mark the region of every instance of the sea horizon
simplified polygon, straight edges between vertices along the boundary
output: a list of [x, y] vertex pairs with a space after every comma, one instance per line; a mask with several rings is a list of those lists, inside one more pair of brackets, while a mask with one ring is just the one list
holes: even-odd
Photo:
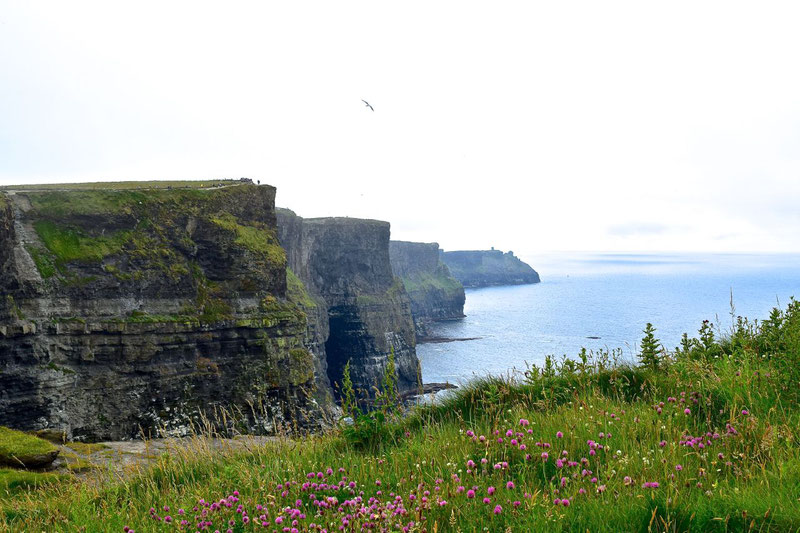
[[520, 373], [530, 365], [542, 365], [546, 356], [575, 358], [582, 348], [596, 352], [617, 350], [623, 361], [635, 362], [644, 325], [649, 322], [655, 326], [657, 337], [666, 350], [673, 351], [684, 332], [695, 337], [704, 319], [714, 323], [716, 336], [724, 336], [739, 315], [754, 320], [764, 320], [773, 307], [786, 307], [791, 297], [800, 295], [800, 273], [796, 268], [800, 254], [786, 253], [706, 253], [684, 252], [648, 253], [605, 252], [549, 252], [536, 255], [519, 255], [542, 276], [540, 284], [467, 289], [464, 319], [435, 323], [432, 331], [436, 337], [474, 340], [417, 345], [425, 382], [463, 383], [477, 376]]

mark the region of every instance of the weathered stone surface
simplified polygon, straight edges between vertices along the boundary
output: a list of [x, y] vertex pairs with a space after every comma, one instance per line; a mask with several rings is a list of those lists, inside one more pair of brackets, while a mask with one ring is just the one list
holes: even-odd
[[305, 284], [310, 294], [328, 310], [329, 335], [325, 344], [328, 374], [331, 383], [340, 384], [344, 365], [351, 360], [351, 376], [354, 386], [372, 395], [380, 380], [390, 352], [394, 350], [399, 386], [402, 391], [415, 389], [417, 381], [417, 365], [414, 330], [409, 299], [399, 279], [393, 276], [389, 259], [389, 224], [381, 221], [345, 218], [302, 219], [289, 210], [278, 209], [279, 239], [287, 252], [288, 264]]
[[[277, 240], [274, 204], [275, 188], [231, 181], [222, 185], [135, 189], [119, 185], [107, 189], [73, 186], [66, 190], [0, 190], [0, 424], [23, 430], [53, 429], [66, 432], [68, 439], [115, 440], [155, 434], [183, 435], [208, 418], [219, 427], [269, 434], [281, 426], [307, 430], [319, 427], [332, 405], [317, 401], [331, 397], [326, 378], [316, 374], [326, 366], [318, 348], [327, 331], [314, 319], [301, 283], [288, 295], [285, 254]], [[231, 414], [223, 424], [222, 409]]]
[[460, 318], [464, 316], [463, 309], [465, 301], [465, 295], [463, 285], [451, 275], [447, 266], [441, 262], [438, 243], [424, 243], [400, 241], [391, 241], [389, 250], [392, 269], [395, 275], [400, 277], [409, 296], [418, 340], [424, 339], [428, 334], [428, 327], [431, 322], [437, 320]]
[[513, 255], [511, 251], [504, 253], [499, 250], [485, 250], [481, 251], [459, 251], [441, 252], [441, 259], [448, 267], [452, 275], [468, 288], [502, 285], [531, 284], [540, 282], [539, 274], [532, 268]]

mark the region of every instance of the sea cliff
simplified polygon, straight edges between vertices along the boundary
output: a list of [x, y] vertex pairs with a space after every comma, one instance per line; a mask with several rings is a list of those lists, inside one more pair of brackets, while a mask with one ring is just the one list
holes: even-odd
[[418, 339], [423, 339], [428, 336], [428, 327], [432, 321], [447, 319], [460, 318], [464, 316], [465, 293], [462, 284], [450, 274], [448, 267], [440, 259], [438, 243], [424, 243], [401, 241], [391, 241], [389, 249], [392, 269], [395, 275], [400, 277], [411, 301], [411, 308]]
[[400, 392], [416, 390], [418, 382], [418, 366], [414, 328], [411, 312], [411, 303], [400, 279], [393, 276], [389, 255], [389, 222], [350, 218], [320, 218], [304, 219], [287, 209], [278, 209], [279, 240], [287, 252], [289, 267], [308, 288], [310, 294], [327, 312], [329, 335], [325, 345], [328, 376], [335, 389], [340, 386], [344, 367], [349, 361], [353, 386], [371, 397], [382, 376], [390, 353], [394, 353]]
[[[273, 187], [231, 180], [227, 182], [80, 185], [5, 189], [0, 194], [0, 424], [24, 430], [52, 429], [65, 432], [69, 438], [90, 440], [121, 439], [160, 433], [182, 436], [204, 420], [244, 432], [271, 433], [282, 427], [313, 429], [320, 427], [333, 406], [324, 390], [327, 378], [318, 374], [326, 366], [320, 346], [326, 333], [323, 321], [307, 319], [315, 314], [301, 281], [293, 279], [287, 291], [286, 255], [278, 243]], [[222, 409], [235, 416], [219, 417]]]
[[540, 282], [539, 274], [535, 270], [515, 256], [511, 251], [503, 253], [502, 251], [493, 249], [478, 251], [457, 251], [441, 252], [441, 259], [448, 267], [453, 276], [461, 282], [464, 287], [471, 288], [501, 285], [531, 284]]

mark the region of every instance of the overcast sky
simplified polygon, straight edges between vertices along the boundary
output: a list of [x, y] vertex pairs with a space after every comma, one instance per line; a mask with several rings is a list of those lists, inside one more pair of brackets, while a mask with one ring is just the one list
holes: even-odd
[[649, 251], [800, 251], [800, 3], [794, 2], [445, 2], [147, 2], [28, 2], [0, 1], [0, 184], [73, 181], [249, 177], [278, 187], [278, 203], [304, 216], [342, 215], [390, 220], [394, 239], [437, 241], [446, 249], [498, 247], [526, 255], [555, 250]]

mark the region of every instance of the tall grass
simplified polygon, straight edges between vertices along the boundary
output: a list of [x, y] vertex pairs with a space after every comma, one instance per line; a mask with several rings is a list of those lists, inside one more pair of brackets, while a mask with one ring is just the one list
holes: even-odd
[[553, 531], [800, 531], [800, 395], [796, 376], [800, 363], [800, 307], [794, 301], [762, 323], [740, 319], [724, 337], [706, 324], [676, 352], [662, 352], [657, 365], [621, 366], [607, 354], [581, 353], [575, 361], [552, 361], [527, 373], [527, 379], [484, 378], [439, 402], [417, 408], [405, 417], [384, 416], [384, 430], [349, 439], [347, 430], [296, 440], [285, 438], [246, 449], [210, 446], [208, 439], [197, 437], [148, 468], [136, 469], [122, 476], [55, 486], [7, 497], [0, 504], [0, 528], [24, 531], [169, 531]]

